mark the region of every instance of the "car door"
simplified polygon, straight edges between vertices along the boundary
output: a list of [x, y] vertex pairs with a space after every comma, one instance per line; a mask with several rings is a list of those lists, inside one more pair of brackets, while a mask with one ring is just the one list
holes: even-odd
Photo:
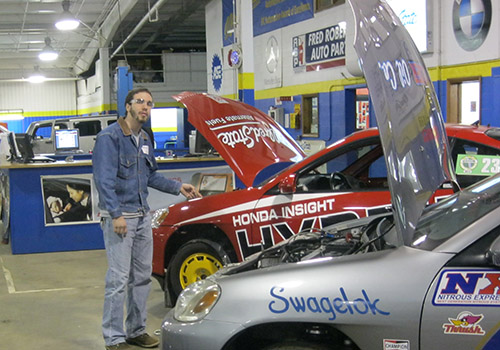
[[307, 163], [298, 171], [288, 176], [295, 179], [295, 190], [290, 193], [281, 193], [278, 187], [274, 188], [258, 200], [253, 211], [252, 240], [255, 249], [260, 249], [262, 242], [265, 247], [270, 246], [299, 232], [312, 229], [316, 230], [335, 223], [388, 211], [391, 207], [386, 168], [379, 137], [374, 137], [349, 144], [339, 149], [334, 149], [316, 160]]
[[48, 121], [43, 121], [38, 123], [31, 134], [32, 138], [32, 145], [34, 154], [54, 154], [55, 150], [54, 139], [54, 130], [59, 129], [68, 129], [68, 120], [50, 120]]
[[79, 130], [79, 138], [80, 148], [84, 153], [88, 153], [92, 151], [95, 143], [96, 136], [102, 129], [101, 119], [90, 119], [86, 120], [73, 121], [73, 127]]
[[486, 257], [487, 251], [491, 244], [500, 235], [500, 226], [496, 228], [452, 259], [438, 273], [426, 296], [421, 323], [421, 349], [480, 349], [491, 350], [500, 348], [500, 269], [490, 266]]

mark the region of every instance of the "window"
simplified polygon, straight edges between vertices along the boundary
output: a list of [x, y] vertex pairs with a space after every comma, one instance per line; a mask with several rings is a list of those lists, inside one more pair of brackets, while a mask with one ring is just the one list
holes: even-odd
[[100, 120], [97, 120], [93, 121], [86, 121], [78, 122], [74, 123], [74, 127], [78, 129], [79, 129], [80, 135], [81, 136], [93, 136], [98, 134], [101, 130], [101, 122]]
[[355, 146], [341, 152], [343, 153], [333, 152], [320, 159], [310, 167], [301, 171], [298, 177], [297, 190], [303, 192], [316, 192], [373, 190], [388, 190], [386, 163], [385, 165], [382, 148], [378, 139], [373, 139], [368, 142], [364, 141], [359, 143]]
[[310, 137], [319, 137], [319, 99], [317, 94], [312, 95], [304, 95], [302, 101], [303, 101], [302, 110], [302, 132], [303, 136]]
[[315, 0], [315, 6], [316, 12], [318, 12], [338, 5], [345, 4], [345, 0]]
[[[133, 78], [135, 83], [149, 83], [164, 82], [162, 54], [143, 54], [137, 55], [131, 54], [126, 57], [122, 56], [118, 59], [123, 61], [125, 58], [129, 67], [129, 71], [133, 73]], [[112, 64], [112, 69], [117, 67], [119, 61], [114, 61]], [[117, 55], [118, 58], [121, 55]]]
[[33, 134], [33, 136], [35, 139], [39, 139], [48, 138], [50, 139], [52, 130], [52, 124], [47, 124], [49, 125], [41, 125], [36, 128]]

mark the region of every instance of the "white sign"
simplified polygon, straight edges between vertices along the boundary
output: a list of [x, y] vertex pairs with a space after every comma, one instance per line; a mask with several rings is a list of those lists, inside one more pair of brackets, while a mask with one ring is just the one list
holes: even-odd
[[427, 33], [428, 29], [427, 20], [427, 0], [415, 0], [411, 1], [401, 0], [387, 0], [387, 2], [398, 16], [412, 38], [420, 52], [425, 52], [429, 50], [428, 46]]

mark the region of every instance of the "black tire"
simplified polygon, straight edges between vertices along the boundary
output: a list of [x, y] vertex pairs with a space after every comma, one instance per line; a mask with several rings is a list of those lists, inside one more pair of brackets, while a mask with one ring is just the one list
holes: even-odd
[[222, 259], [218, 252], [209, 244], [202, 241], [192, 241], [182, 245], [172, 259], [168, 267], [168, 274], [169, 282], [174, 299], [176, 299], [182, 290], [191, 283], [205, 278], [223, 267]]
[[265, 347], [261, 350], [329, 350], [330, 348], [320, 344], [306, 343], [302, 342], [298, 342], [284, 341], [286, 342], [276, 343]]

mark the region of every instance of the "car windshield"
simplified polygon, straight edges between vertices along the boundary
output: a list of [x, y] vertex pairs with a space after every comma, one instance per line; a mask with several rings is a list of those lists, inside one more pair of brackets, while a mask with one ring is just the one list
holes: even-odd
[[425, 250], [432, 250], [447, 240], [478, 219], [496, 208], [500, 205], [500, 175], [497, 175], [481, 182], [474, 186], [468, 188], [428, 208], [420, 220], [415, 231], [412, 247]]

